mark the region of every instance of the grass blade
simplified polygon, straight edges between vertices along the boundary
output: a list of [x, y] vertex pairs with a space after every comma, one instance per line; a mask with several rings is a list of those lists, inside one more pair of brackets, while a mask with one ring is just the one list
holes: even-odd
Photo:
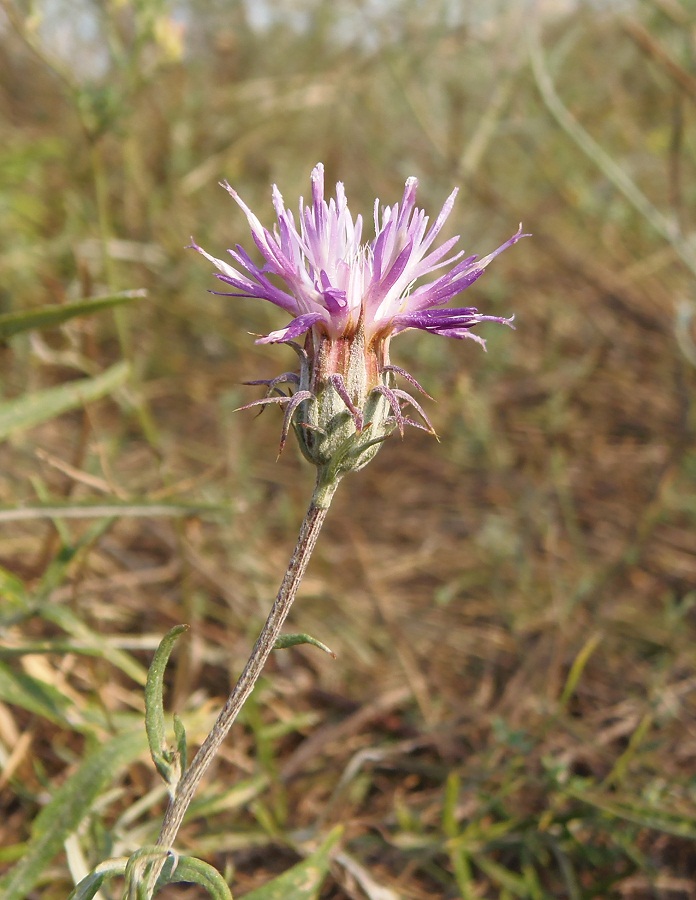
[[58, 304], [47, 306], [0, 315], [0, 339], [6, 339], [18, 333], [34, 329], [54, 327], [74, 317], [88, 315], [129, 302], [146, 296], [146, 291], [142, 289], [122, 292], [115, 294], [68, 304]]
[[69, 718], [69, 712], [72, 704], [70, 699], [62, 694], [57, 688], [23, 672], [15, 672], [11, 668], [0, 662], [0, 700], [26, 710], [56, 724], [67, 725]]
[[340, 827], [333, 830], [321, 847], [307, 858], [268, 883], [257, 889], [245, 894], [245, 900], [317, 900], [324, 880], [329, 870], [332, 852], [341, 835], [342, 830]]
[[61, 414], [107, 395], [125, 382], [129, 374], [129, 365], [121, 361], [95, 377], [76, 380], [51, 388], [24, 395], [0, 405], [0, 440], [4, 440], [11, 435], [50, 420]]
[[66, 837], [74, 831], [89, 812], [98, 796], [113, 780], [122, 767], [143, 754], [148, 749], [144, 729], [140, 728], [118, 735], [89, 756], [56, 792], [35, 820], [31, 837], [24, 857], [0, 882], [0, 895], [5, 900], [26, 900], [35, 885], [45, 872], [51, 860], [60, 850]]

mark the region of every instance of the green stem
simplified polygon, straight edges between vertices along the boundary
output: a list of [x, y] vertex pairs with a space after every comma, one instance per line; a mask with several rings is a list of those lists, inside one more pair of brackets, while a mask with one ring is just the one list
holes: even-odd
[[[338, 485], [338, 479], [328, 485], [320, 475], [312, 499], [302, 524], [296, 546], [272, 608], [243, 671], [211, 730], [179, 782], [166, 812], [156, 846], [166, 850], [171, 848], [200, 781], [253, 689], [278, 638], [308, 564], [333, 496]], [[164, 861], [154, 866], [149, 878], [149, 897]]]

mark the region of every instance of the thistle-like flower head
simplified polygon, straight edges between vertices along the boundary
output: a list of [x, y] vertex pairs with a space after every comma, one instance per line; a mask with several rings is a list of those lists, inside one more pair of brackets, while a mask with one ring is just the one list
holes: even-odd
[[[416, 423], [402, 414], [402, 401], [416, 410], [431, 432], [432, 427], [415, 399], [395, 386], [395, 375], [400, 375], [421, 391], [417, 381], [389, 361], [390, 337], [411, 328], [453, 338], [472, 338], [485, 346], [483, 339], [469, 330], [486, 320], [511, 326], [512, 318], [482, 315], [473, 307], [450, 307], [445, 305], [477, 280], [496, 256], [523, 237], [521, 229], [494, 251], [481, 259], [454, 251], [458, 235], [435, 247], [435, 242], [452, 209], [457, 192], [453, 190], [433, 224], [416, 204], [417, 179], [407, 179], [401, 202], [383, 208], [376, 199], [374, 209], [375, 238], [364, 243], [362, 216], [351, 216], [342, 182], [336, 185], [336, 198], [324, 199], [324, 166], [319, 164], [311, 171], [312, 203], [300, 199], [297, 223], [275, 185], [272, 197], [278, 223], [269, 232], [229, 184], [222, 184], [244, 212], [263, 262], [259, 266], [240, 245], [228, 251], [233, 263], [213, 257], [195, 243], [191, 244], [218, 269], [217, 278], [234, 289], [228, 296], [262, 298], [282, 308], [293, 318], [285, 327], [259, 338], [256, 343], [291, 343], [300, 356], [300, 374], [287, 373], [268, 383], [269, 395], [259, 403], [282, 403], [286, 408], [281, 447], [291, 426], [295, 427], [303, 452], [315, 465], [333, 467], [337, 473], [365, 466], [389, 431]], [[305, 334], [304, 349], [295, 341]], [[278, 386], [289, 384], [288, 395]]]

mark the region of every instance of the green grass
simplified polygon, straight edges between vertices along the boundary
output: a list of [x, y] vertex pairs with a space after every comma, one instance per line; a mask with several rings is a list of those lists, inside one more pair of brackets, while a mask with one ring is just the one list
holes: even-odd
[[[178, 57], [174, 13], [166, 3], [124, 4], [98, 20], [106, 71], [99, 79], [57, 52], [8, 0], [11, 27], [1, 32], [0, 313], [3, 322], [0, 471], [0, 879], [17, 900], [65, 900], [76, 879], [109, 857], [125, 857], [156, 840], [166, 795], [147, 753], [143, 720], [145, 672], [164, 633], [188, 622], [165, 675], [167, 711], [180, 714], [192, 749], [203, 739], [252, 645], [287, 563], [312, 485], [312, 472], [290, 445], [276, 463], [280, 415], [232, 411], [260, 395], [241, 381], [273, 376], [296, 364], [289, 348], [255, 346], [252, 337], [286, 321], [272, 306], [212, 296], [210, 266], [185, 248], [191, 234], [212, 253], [249, 240], [243, 216], [216, 182], [228, 178], [265, 223], [271, 220], [270, 184], [277, 181], [289, 206], [309, 190], [308, 173], [319, 159], [369, 225], [374, 196], [395, 203], [409, 174], [419, 176], [421, 202], [433, 214], [455, 184], [462, 188], [449, 227], [469, 252], [487, 253], [523, 224], [535, 236], [504, 254], [465, 297], [484, 313], [515, 314], [517, 331], [487, 329], [488, 354], [474, 345], [414, 334], [393, 341], [392, 356], [438, 400], [425, 405], [441, 440], [416, 432], [391, 438], [374, 461], [340, 488], [288, 627], [326, 642], [338, 659], [304, 645], [278, 652], [191, 808], [176, 847], [217, 867], [237, 898], [299, 864], [321, 899], [592, 898], [687, 900], [695, 892], [696, 746], [693, 730], [696, 579], [694, 262], [688, 251], [696, 192], [694, 83], [688, 3], [635, 3], [622, 14], [581, 9], [541, 19], [533, 68], [522, 2], [489, 22], [449, 24], [439, 3], [404, 2], [363, 28], [353, 6], [315, 0], [304, 31], [276, 21], [264, 34], [249, 27], [242, 3], [196, 3], [187, 17]], [[46, 319], [45, 309], [145, 289], [147, 297], [86, 317]], [[198, 889], [171, 888], [162, 897], [199, 897]], [[103, 898], [121, 896], [116, 880], [102, 887]]]

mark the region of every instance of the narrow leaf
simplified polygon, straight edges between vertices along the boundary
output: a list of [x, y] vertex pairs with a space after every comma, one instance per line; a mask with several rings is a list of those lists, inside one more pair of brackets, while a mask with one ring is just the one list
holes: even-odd
[[181, 771], [182, 773], [186, 770], [188, 761], [187, 756], [186, 731], [183, 723], [177, 714], [173, 714], [173, 720], [175, 739], [180, 762]]
[[232, 900], [232, 893], [221, 875], [214, 867], [199, 859], [192, 857], [180, 857], [176, 865], [167, 879], [167, 883], [194, 883], [203, 886], [214, 900]]
[[125, 885], [124, 900], [138, 900], [147, 896], [149, 880], [149, 874], [153, 865], [158, 862], [163, 870], [157, 883], [166, 884], [169, 880], [168, 875], [178, 859], [178, 855], [162, 847], [152, 846], [145, 846], [134, 852], [128, 860], [125, 870]]
[[336, 659], [335, 653], [327, 646], [307, 633], [293, 633], [279, 636], [276, 641], [273, 649], [284, 649], [301, 644], [310, 644], [317, 647]]
[[333, 830], [320, 848], [304, 860], [263, 886], [244, 895], [244, 900], [317, 900], [324, 880], [329, 870], [332, 852], [342, 833], [342, 827]]
[[164, 705], [163, 701], [164, 675], [169, 658], [178, 637], [188, 629], [188, 625], [179, 625], [171, 629], [161, 641], [156, 651], [148, 673], [145, 691], [145, 702], [146, 710], [145, 717], [147, 736], [153, 762], [167, 784], [171, 785], [181, 776], [181, 770], [178, 752], [173, 753], [168, 750], [165, 735]]
[[111, 295], [68, 304], [44, 306], [36, 309], [18, 311], [0, 315], [0, 339], [4, 339], [21, 332], [36, 329], [54, 327], [74, 317], [91, 314], [145, 297], [147, 292], [143, 289], [123, 292]]
[[110, 393], [125, 382], [129, 373], [129, 365], [121, 361], [96, 377], [75, 380], [59, 386], [24, 395], [0, 405], [0, 440], [54, 418], [67, 411], [81, 407], [84, 403], [93, 401]]
[[100, 864], [88, 875], [78, 883], [69, 896], [67, 900], [92, 900], [104, 883], [112, 878], [124, 875], [128, 859], [125, 857], [108, 860]]
[[141, 727], [136, 730], [125, 732], [113, 738], [89, 756], [55, 793], [52, 798], [36, 818], [24, 857], [0, 882], [0, 896], [5, 900], [26, 900], [36, 883], [42, 878], [54, 856], [60, 851], [67, 836], [74, 832], [93, 807], [95, 800], [113, 780], [123, 767], [141, 755], [148, 747]]

